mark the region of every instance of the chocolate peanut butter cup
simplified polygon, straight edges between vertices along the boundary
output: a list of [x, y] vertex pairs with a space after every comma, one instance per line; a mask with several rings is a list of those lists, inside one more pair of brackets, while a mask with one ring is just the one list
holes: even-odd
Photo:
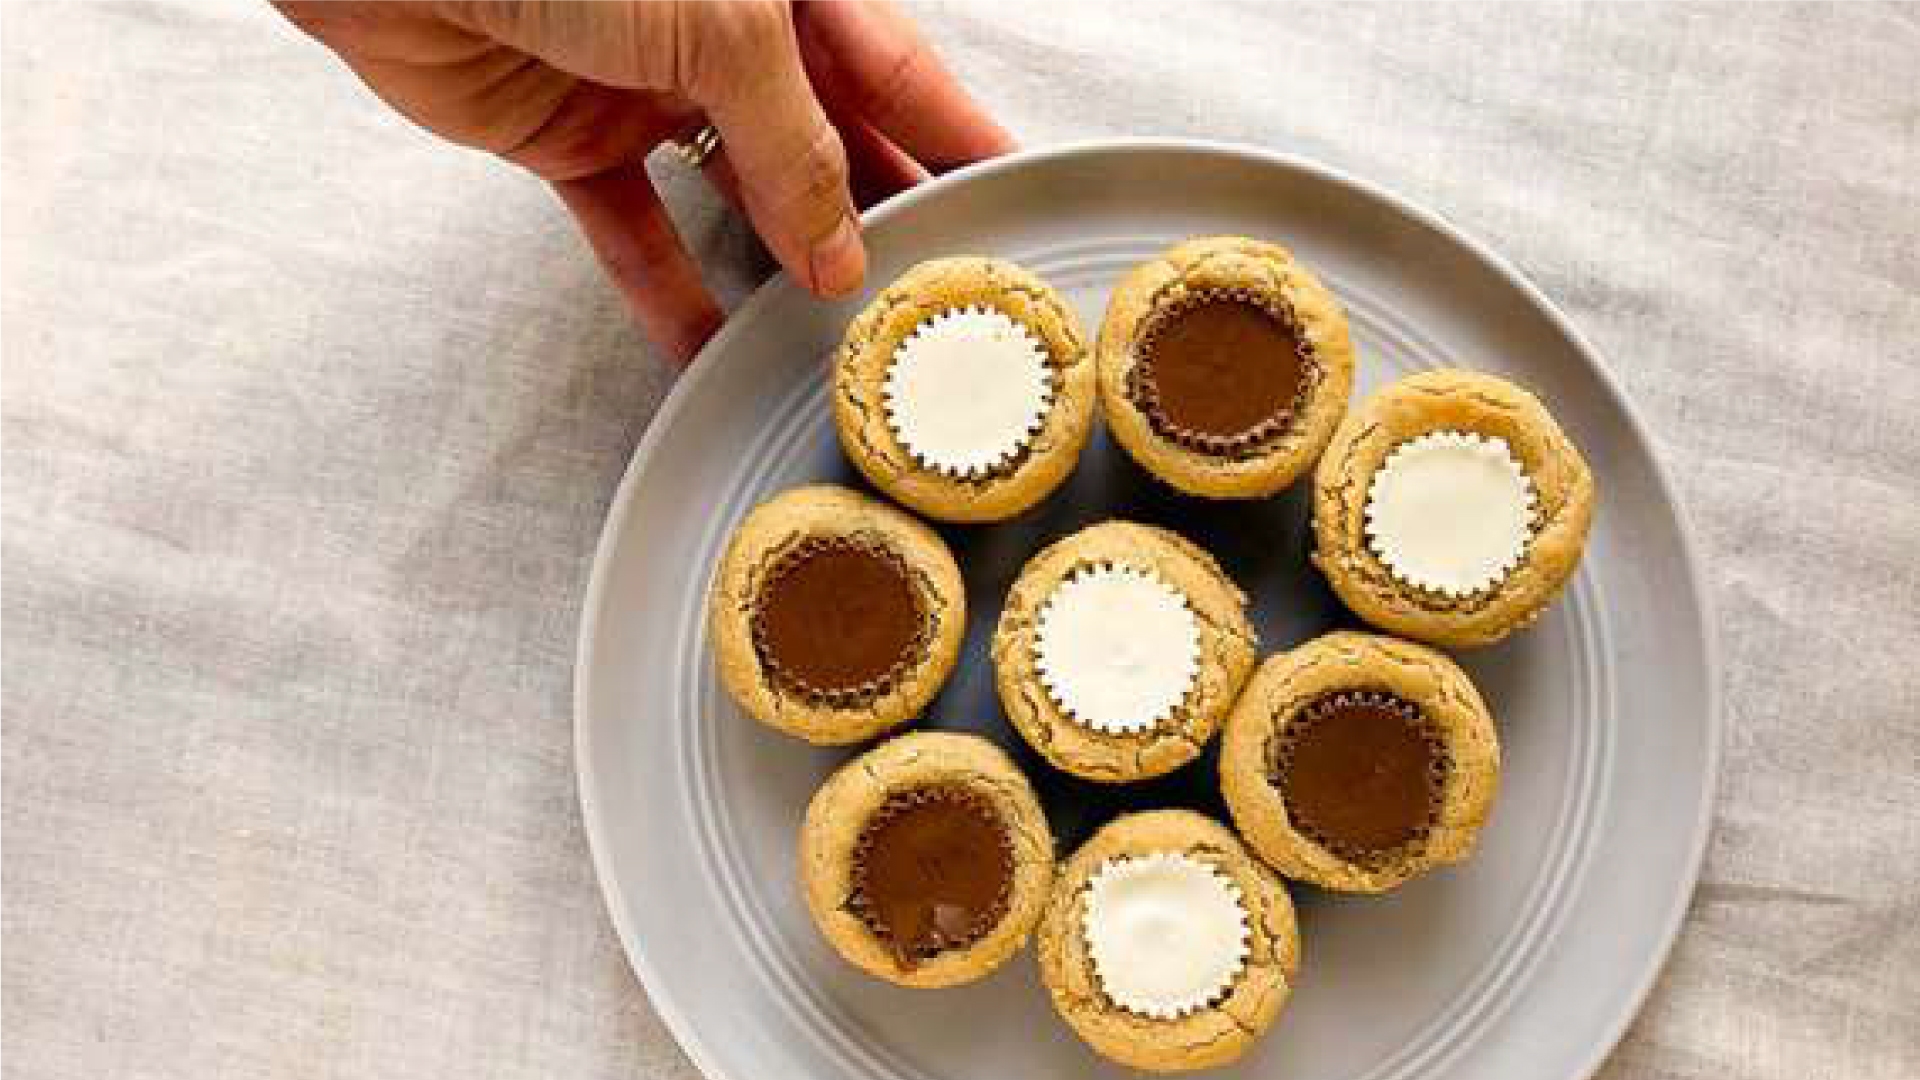
[[1338, 631], [1266, 660], [1226, 721], [1221, 758], [1222, 789], [1232, 815], [1252, 849], [1283, 875], [1344, 891], [1381, 892], [1434, 867], [1468, 858], [1490, 809], [1498, 784], [1499, 742], [1484, 703], [1464, 671], [1442, 654], [1412, 642], [1371, 634]]
[[766, 575], [753, 609], [753, 638], [760, 659], [777, 685], [818, 702], [845, 708], [875, 699], [896, 683], [925, 650], [932, 628], [908, 565], [877, 536], [807, 537], [779, 556]]
[[1240, 238], [1218, 237], [1186, 241], [1131, 271], [1114, 290], [1096, 346], [1101, 405], [1118, 442], [1144, 467], [1182, 492], [1217, 498], [1260, 498], [1283, 489], [1314, 462], [1344, 413], [1353, 382], [1354, 352], [1345, 318], [1337, 300], [1315, 276], [1278, 245]]
[[1256, 455], [1261, 447], [1284, 433], [1296, 418], [1318, 376], [1319, 365], [1299, 335], [1293, 316], [1277, 298], [1240, 289], [1196, 293], [1158, 309], [1141, 334], [1127, 390], [1156, 433], [1197, 453], [1238, 460]]
[[800, 840], [802, 883], [810, 914], [834, 949], [852, 964], [879, 978], [905, 986], [942, 987], [973, 981], [997, 967], [1022, 946], [1041, 914], [1054, 872], [1052, 837], [1036, 797], [1017, 765], [992, 743], [975, 735], [919, 731], [889, 740], [844, 765], [823, 784], [808, 806]]
[[1421, 845], [1437, 820], [1449, 763], [1445, 746], [1417, 706], [1386, 691], [1350, 690], [1325, 694], [1306, 705], [1271, 742], [1271, 780], [1285, 801], [1296, 830], [1321, 847], [1353, 863], [1379, 865]]
[[939, 535], [903, 512], [856, 492], [829, 485], [789, 490], [754, 509], [733, 534], [714, 572], [708, 600], [708, 629], [722, 683], [745, 712], [772, 727], [816, 743], [837, 744], [863, 740], [913, 718], [937, 692], [957, 658], [965, 620], [964, 592], [957, 564]]
[[863, 826], [853, 855], [853, 890], [850, 903], [873, 933], [889, 944], [902, 967], [910, 967], [949, 949], [962, 948], [980, 939], [1004, 916], [1013, 881], [1012, 839], [997, 809], [984, 798], [961, 787], [931, 787], [901, 791], [889, 797]]

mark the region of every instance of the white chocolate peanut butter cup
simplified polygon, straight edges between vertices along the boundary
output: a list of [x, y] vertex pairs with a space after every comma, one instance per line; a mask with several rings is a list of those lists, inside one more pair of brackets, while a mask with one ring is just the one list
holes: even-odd
[[1249, 926], [1239, 887], [1208, 864], [1178, 852], [1159, 852], [1141, 856], [1112, 858], [1103, 863], [1089, 879], [1082, 928], [1097, 979], [1105, 996], [1123, 1010], [1155, 1019], [1173, 1020], [1211, 1006], [1225, 995], [1245, 965], [1249, 952]]
[[1042, 427], [1054, 396], [1046, 349], [1029, 329], [1002, 312], [979, 305], [944, 310], [921, 323], [895, 350], [882, 390], [888, 426], [903, 448], [922, 466], [955, 479], [975, 479], [1009, 468]]
[[1087, 728], [1106, 733], [1145, 732], [1170, 719], [1190, 693], [1200, 672], [1201, 627], [1184, 594], [1149, 570], [1129, 566], [1100, 564], [1078, 570], [1058, 585], [1039, 610], [1034, 645], [1034, 664], [1042, 687], [1064, 715]]
[[1365, 530], [1369, 547], [1389, 573], [1406, 585], [1451, 597], [1469, 596], [1494, 588], [1521, 564], [1530, 541], [1536, 501], [1532, 482], [1504, 439], [1497, 436], [1437, 430], [1412, 438], [1394, 448], [1373, 476], [1368, 489]]

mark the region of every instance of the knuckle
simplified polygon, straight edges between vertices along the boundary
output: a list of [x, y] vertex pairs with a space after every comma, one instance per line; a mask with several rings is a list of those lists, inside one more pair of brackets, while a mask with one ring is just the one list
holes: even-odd
[[821, 117], [803, 138], [786, 140], [784, 153], [777, 144], [770, 148], [771, 156], [756, 158], [744, 175], [749, 201], [757, 203], [798, 232], [819, 233], [833, 226], [849, 201], [848, 189], [849, 167], [846, 153], [836, 130]]
[[794, 33], [787, 4], [767, 2], [728, 2], [681, 5], [673, 30], [673, 85], [699, 100], [739, 93], [741, 87], [769, 82], [769, 65], [764, 62], [770, 51], [783, 46]]
[[848, 178], [848, 164], [844, 146], [832, 126], [823, 120], [816, 127], [795, 171], [798, 197], [810, 201], [837, 202], [846, 189]]

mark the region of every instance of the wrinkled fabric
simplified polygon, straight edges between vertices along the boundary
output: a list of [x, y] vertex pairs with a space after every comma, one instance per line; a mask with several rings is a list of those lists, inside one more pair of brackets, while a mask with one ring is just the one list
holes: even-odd
[[[574, 797], [568, 697], [575, 627], [593, 544], [622, 467], [674, 376], [643, 342], [554, 199], [529, 177], [414, 131], [263, 5], [4, 5], [4, 43], [4, 1023], [10, 1073], [42, 1080], [165, 1077], [689, 1077], [692, 1072], [628, 971], [598, 897]], [[1500, 250], [1551, 294], [1609, 359], [1675, 472], [1704, 549], [1725, 673], [1726, 759], [1705, 873], [1669, 968], [1602, 1077], [1902, 1080], [1920, 1075], [1920, 276], [1920, 15], [1908, 7], [1184, 7], [1101, 7], [1026, 4], [924, 8], [923, 24], [977, 93], [1029, 145], [1112, 134], [1174, 134], [1243, 141], [1314, 155], [1415, 198]], [[724, 299], [736, 303], [770, 268], [749, 237], [685, 171], [664, 168], [671, 203]]]

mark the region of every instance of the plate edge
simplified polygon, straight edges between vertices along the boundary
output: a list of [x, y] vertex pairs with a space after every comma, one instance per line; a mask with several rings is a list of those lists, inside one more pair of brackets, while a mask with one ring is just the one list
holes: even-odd
[[[1725, 730], [1721, 708], [1720, 664], [1715, 603], [1707, 588], [1692, 516], [1676, 490], [1662, 447], [1625, 394], [1609, 364], [1554, 301], [1504, 257], [1426, 206], [1315, 158], [1246, 144], [1176, 137], [1121, 137], [1070, 141], [1022, 151], [963, 167], [887, 200], [862, 215], [862, 228], [870, 228], [949, 188], [994, 173], [1087, 154], [1193, 152], [1240, 159], [1309, 173], [1388, 205], [1460, 245], [1526, 295], [1588, 360], [1633, 433], [1649, 448], [1654, 482], [1674, 512], [1685, 576], [1700, 616], [1706, 704], [1705, 779], [1696, 813], [1685, 885], [1668, 905], [1655, 958], [1576, 1076], [1592, 1078], [1617, 1046], [1668, 964], [1700, 877], [1718, 795]], [[713, 355], [757, 309], [766, 306], [779, 291], [795, 287], [788, 273], [775, 273], [736, 309], [680, 376], [646, 426], [608, 506], [589, 571], [576, 646], [572, 688], [576, 794], [600, 895], [629, 964], [654, 1009], [696, 1069], [711, 1080], [726, 1080], [688, 1019], [657, 990], [661, 982], [641, 955], [625, 915], [625, 896], [611, 873], [607, 842], [598, 833], [599, 796], [592, 777], [586, 675], [593, 663], [614, 537], [626, 520], [638, 480], [656, 450], [661, 434], [714, 366]]]

